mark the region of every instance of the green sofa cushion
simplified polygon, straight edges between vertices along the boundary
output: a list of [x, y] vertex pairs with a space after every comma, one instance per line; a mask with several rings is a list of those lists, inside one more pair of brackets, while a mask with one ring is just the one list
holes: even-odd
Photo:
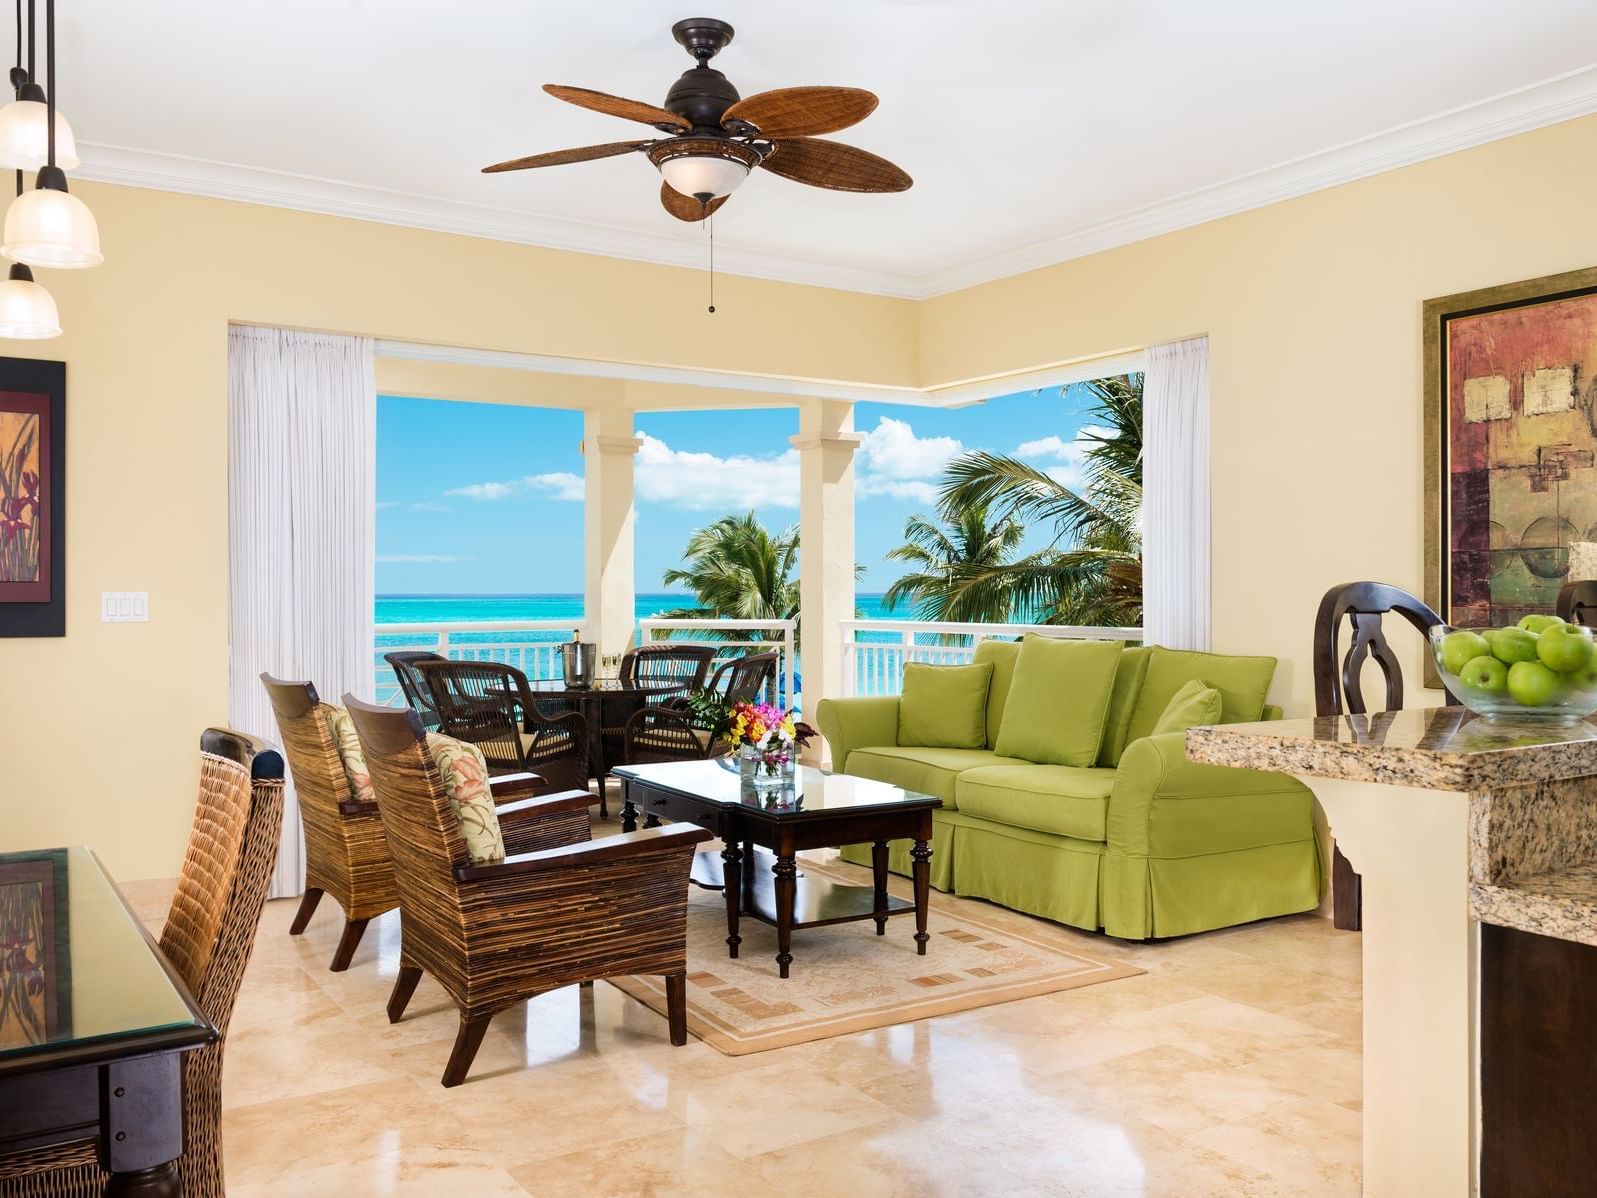
[[995, 748], [1002, 755], [1062, 766], [1091, 767], [1099, 754], [1115, 676], [1121, 656], [1122, 642], [1072, 640], [1027, 634], [1020, 649]]
[[1117, 766], [1126, 744], [1131, 718], [1144, 681], [1152, 651], [1150, 647], [1136, 646], [1123, 649], [1116, 671], [1103, 738], [1096, 764], [1101, 767], [1113, 768]]
[[966, 814], [1016, 827], [1097, 842], [1106, 840], [1106, 812], [1116, 776], [1115, 770], [1025, 763], [1008, 765], [996, 764], [969, 769], [959, 776], [955, 789], [958, 809]]
[[1150, 735], [1173, 696], [1187, 682], [1195, 680], [1220, 691], [1222, 696], [1221, 723], [1253, 722], [1260, 719], [1266, 697], [1277, 663], [1275, 657], [1222, 655], [1195, 651], [1174, 650], [1154, 645], [1142, 688], [1130, 724], [1128, 743]]
[[990, 750], [923, 747], [882, 746], [855, 749], [849, 753], [847, 768], [849, 774], [884, 782], [942, 799], [949, 810], [956, 806], [955, 778], [963, 771], [982, 766], [1026, 763], [998, 755]]
[[986, 713], [993, 666], [985, 662], [966, 665], [937, 665], [913, 662], [905, 664], [899, 705], [897, 743], [901, 746], [917, 746], [980, 749], [986, 748]]
[[1020, 641], [1006, 641], [987, 639], [978, 643], [973, 660], [977, 663], [984, 663], [993, 665], [993, 673], [989, 691], [986, 724], [986, 747], [991, 748], [996, 746], [1004, 711], [1020, 649]]
[[1191, 680], [1183, 685], [1172, 697], [1154, 727], [1152, 735], [1173, 732], [1184, 732], [1190, 728], [1212, 725], [1219, 722], [1223, 706], [1223, 698], [1220, 692], [1198, 680]]

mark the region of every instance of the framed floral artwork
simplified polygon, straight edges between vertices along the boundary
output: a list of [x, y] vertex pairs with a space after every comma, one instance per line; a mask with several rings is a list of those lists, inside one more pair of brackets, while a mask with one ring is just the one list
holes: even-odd
[[0, 637], [64, 636], [65, 632], [65, 363], [0, 357]]
[[58, 1040], [70, 1036], [72, 1019], [66, 849], [0, 854], [0, 1051]]

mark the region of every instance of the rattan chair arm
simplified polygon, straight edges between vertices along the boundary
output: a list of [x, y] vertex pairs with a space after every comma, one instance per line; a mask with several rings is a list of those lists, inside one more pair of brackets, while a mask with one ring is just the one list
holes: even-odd
[[630, 861], [637, 857], [683, 849], [714, 838], [714, 833], [695, 825], [682, 823], [612, 836], [588, 842], [578, 847], [565, 847], [507, 857], [503, 862], [467, 864], [455, 867], [454, 874], [457, 881], [466, 883]]
[[530, 772], [520, 772], [489, 777], [490, 790], [495, 803], [501, 806], [525, 797], [533, 796], [541, 786], [545, 786], [545, 780], [541, 775]]
[[347, 818], [379, 814], [379, 809], [377, 803], [373, 801], [346, 799], [338, 803], [340, 813]]
[[624, 727], [624, 733], [630, 739], [636, 725], [648, 723], [668, 724], [677, 726], [690, 733], [695, 729], [691, 718], [685, 711], [665, 706], [654, 705], [640, 708], [629, 717]]
[[501, 821], [510, 818], [531, 818], [569, 811], [586, 811], [588, 807], [597, 802], [597, 796], [588, 791], [574, 789], [547, 795], [527, 797], [501, 803], [496, 808], [496, 814]]

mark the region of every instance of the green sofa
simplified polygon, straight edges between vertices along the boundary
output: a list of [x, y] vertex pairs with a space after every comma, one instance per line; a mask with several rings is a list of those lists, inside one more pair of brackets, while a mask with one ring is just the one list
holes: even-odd
[[[1096, 764], [1087, 769], [999, 756], [994, 750], [1020, 644], [987, 640], [976, 649], [976, 660], [995, 666], [988, 692], [985, 748], [899, 746], [897, 696], [821, 700], [816, 714], [836, 771], [879, 780], [942, 798], [944, 807], [935, 812], [931, 885], [942, 891], [979, 898], [1077, 927], [1132, 940], [1177, 936], [1313, 909], [1320, 901], [1323, 874], [1309, 790], [1287, 775], [1189, 763], [1184, 754], [1184, 732], [1139, 735], [1155, 725], [1176, 682], [1195, 677], [1225, 693], [1228, 720], [1233, 705], [1223, 683], [1206, 680], [1233, 658], [1140, 647], [1123, 649]], [[890, 845], [890, 869], [909, 874], [908, 841]], [[868, 844], [845, 848], [844, 859], [869, 866]], [[1281, 718], [1279, 708], [1264, 707], [1263, 719]]]

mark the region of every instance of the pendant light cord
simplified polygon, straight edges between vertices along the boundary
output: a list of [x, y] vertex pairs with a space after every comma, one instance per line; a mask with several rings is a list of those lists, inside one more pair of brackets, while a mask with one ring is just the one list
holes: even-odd
[[715, 268], [714, 249], [714, 215], [707, 215], [705, 222], [709, 231], [709, 301], [708, 312], [713, 315], [716, 310], [714, 300]]
[[[27, 62], [26, 67], [30, 80], [35, 79], [35, 0], [28, 0]], [[19, 56], [20, 54], [20, 31], [19, 33]], [[20, 20], [20, 0], [19, 1], [19, 22]]]
[[47, 148], [48, 167], [54, 168], [56, 164], [56, 133], [55, 128], [56, 94], [55, 63], [55, 37], [54, 20], [55, 0], [46, 0], [46, 66], [48, 77], [48, 85], [46, 94]]
[[[22, 73], [24, 48], [23, 39], [23, 7], [22, 0], [16, 0], [16, 71], [12, 73], [15, 86], [15, 97], [20, 100], [22, 92], [22, 83], [18, 76]], [[19, 167], [16, 172], [16, 194], [20, 197], [24, 191], [24, 171]]]

